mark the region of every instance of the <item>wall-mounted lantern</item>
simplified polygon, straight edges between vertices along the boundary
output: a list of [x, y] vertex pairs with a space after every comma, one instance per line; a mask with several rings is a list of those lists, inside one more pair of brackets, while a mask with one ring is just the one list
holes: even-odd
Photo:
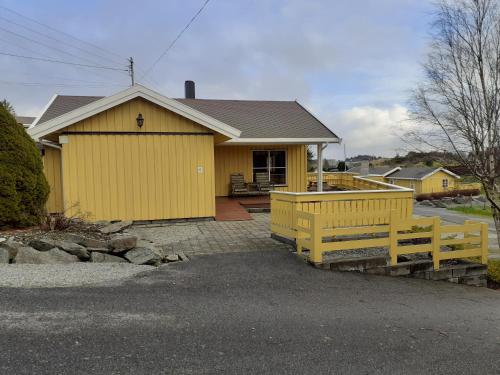
[[139, 113], [136, 119], [137, 123], [137, 125], [140, 129], [142, 127], [144, 123], [144, 119], [141, 113]]

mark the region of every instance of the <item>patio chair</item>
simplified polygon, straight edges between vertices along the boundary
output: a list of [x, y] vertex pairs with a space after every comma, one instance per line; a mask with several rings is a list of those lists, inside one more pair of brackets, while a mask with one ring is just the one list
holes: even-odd
[[255, 176], [255, 181], [258, 191], [262, 193], [269, 193], [274, 187], [269, 180], [268, 175], [267, 173], [256, 173]]
[[231, 187], [231, 194], [232, 196], [239, 195], [247, 195], [249, 194], [249, 190], [248, 185], [244, 180], [244, 178], [243, 174], [239, 173], [234, 173], [230, 175]]

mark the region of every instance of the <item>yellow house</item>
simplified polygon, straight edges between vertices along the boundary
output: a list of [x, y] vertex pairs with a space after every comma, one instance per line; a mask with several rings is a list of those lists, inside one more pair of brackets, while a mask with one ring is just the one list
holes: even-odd
[[230, 189], [230, 173], [243, 173], [247, 182], [252, 182], [256, 172], [265, 172], [277, 190], [302, 192], [307, 188], [307, 144], [339, 143], [339, 138], [296, 101], [207, 100], [194, 98], [194, 83], [186, 84], [186, 94], [192, 93], [189, 98], [171, 99], [138, 84], [108, 97], [55, 95], [27, 132], [43, 147], [42, 153], [45, 171], [51, 190], [47, 206], [49, 212], [88, 213], [92, 220], [148, 220], [215, 217], [215, 198], [228, 196]]
[[408, 168], [400, 168], [385, 175], [384, 177], [386, 182], [404, 187], [410, 188], [415, 190], [415, 194], [423, 194], [450, 191], [458, 189], [460, 176], [459, 176], [444, 168], [420, 167], [412, 167]]

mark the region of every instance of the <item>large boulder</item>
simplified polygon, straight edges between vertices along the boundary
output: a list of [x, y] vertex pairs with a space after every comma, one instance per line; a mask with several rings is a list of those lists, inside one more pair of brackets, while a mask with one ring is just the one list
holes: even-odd
[[77, 262], [80, 260], [76, 256], [69, 254], [64, 251], [57, 248], [54, 248], [48, 251], [41, 252], [31, 247], [26, 246], [18, 249], [17, 255], [15, 259], [15, 263], [20, 264], [64, 264]]
[[0, 244], [0, 248], [5, 249], [9, 252], [9, 257], [11, 260], [15, 258], [17, 254], [19, 248], [24, 247], [25, 245], [19, 242], [15, 241], [11, 239], [8, 239], [8, 240]]
[[135, 248], [129, 251], [125, 254], [125, 258], [132, 263], [140, 265], [158, 265], [161, 261], [161, 256], [156, 252], [152, 249], [147, 247], [141, 247], [139, 248]]
[[9, 262], [10, 257], [8, 249], [0, 248], [0, 264], [8, 264]]
[[87, 237], [77, 234], [68, 234], [67, 239], [67, 241], [73, 242], [88, 248], [104, 248], [108, 246], [108, 245], [107, 241]]
[[136, 247], [138, 238], [136, 237], [138, 236], [128, 235], [114, 235], [109, 242], [109, 246], [112, 250], [112, 252], [117, 253], [132, 249]]
[[90, 259], [91, 262], [98, 263], [127, 263], [127, 260], [124, 259], [120, 257], [104, 253], [98, 252], [91, 252]]
[[48, 251], [54, 248], [55, 244], [54, 240], [47, 239], [41, 238], [38, 238], [34, 239], [29, 242], [29, 246], [37, 250], [42, 251]]
[[65, 241], [55, 241], [55, 246], [68, 253], [72, 255], [74, 255], [83, 260], [89, 259], [90, 255], [86, 248], [73, 242]]
[[100, 232], [104, 234], [110, 234], [117, 233], [127, 228], [132, 225], [133, 221], [120, 221], [108, 225], [100, 229]]

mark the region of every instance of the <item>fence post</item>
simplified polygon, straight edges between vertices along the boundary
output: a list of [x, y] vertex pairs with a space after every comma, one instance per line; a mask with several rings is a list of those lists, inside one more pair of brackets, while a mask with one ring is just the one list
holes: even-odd
[[311, 247], [310, 251], [309, 260], [313, 263], [317, 264], [322, 263], [322, 247], [321, 220], [321, 213], [311, 213], [310, 232], [311, 236], [310, 240], [311, 242]]
[[397, 227], [398, 218], [395, 210], [391, 210], [390, 214], [389, 229], [389, 246], [390, 262], [391, 266], [397, 265], [397, 253], [398, 241], [397, 236], [398, 232]]
[[489, 228], [487, 223], [481, 223], [481, 263], [484, 264], [488, 264], [488, 232]]
[[440, 221], [440, 217], [434, 217], [433, 219], [432, 230], [433, 235], [432, 238], [432, 254], [434, 269], [435, 271], [439, 270], [440, 264], [440, 250], [441, 234]]

